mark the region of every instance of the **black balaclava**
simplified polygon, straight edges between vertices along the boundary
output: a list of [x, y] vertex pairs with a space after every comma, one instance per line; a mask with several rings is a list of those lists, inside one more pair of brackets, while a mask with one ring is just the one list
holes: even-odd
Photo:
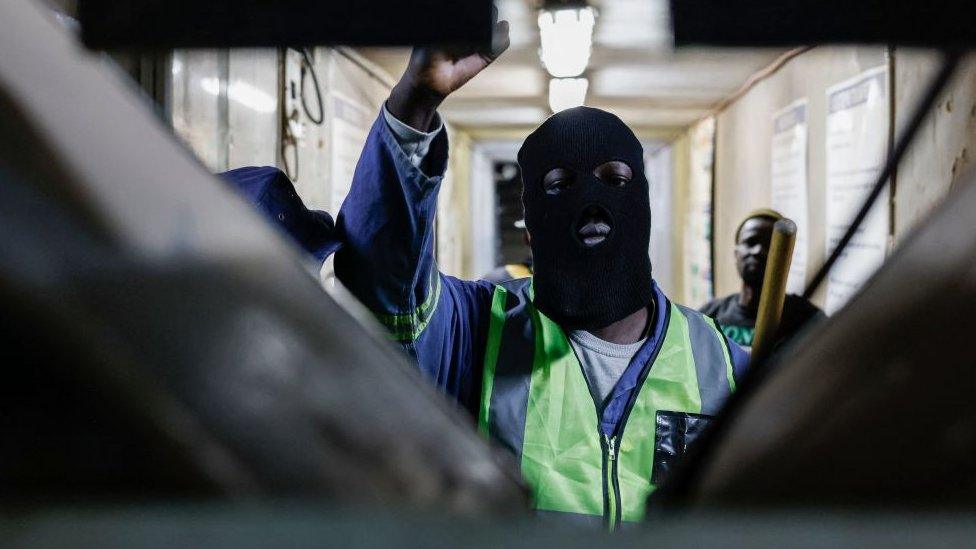
[[[651, 265], [648, 253], [651, 219], [647, 181], [644, 174], [642, 147], [634, 134], [618, 117], [599, 109], [578, 107], [556, 113], [527, 137], [518, 154], [524, 184], [523, 203], [534, 263], [534, 301], [539, 310], [555, 322], [569, 329], [599, 329], [620, 320], [648, 305], [652, 298]], [[595, 246], [584, 245], [578, 229], [594, 212], [598, 212], [612, 228], [606, 239]], [[593, 173], [597, 167], [612, 161], [625, 162], [633, 172], [632, 180], [621, 187], [602, 181]], [[568, 169], [574, 173], [574, 181], [556, 194], [547, 193], [543, 184], [544, 176], [554, 168]]]

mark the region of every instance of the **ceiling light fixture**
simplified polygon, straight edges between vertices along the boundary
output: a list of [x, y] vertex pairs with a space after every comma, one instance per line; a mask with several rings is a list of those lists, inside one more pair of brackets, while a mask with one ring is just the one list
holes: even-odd
[[540, 28], [541, 42], [540, 57], [545, 67], [553, 77], [562, 78], [579, 76], [587, 67], [592, 46], [592, 38], [596, 12], [589, 6], [578, 7], [546, 9], [540, 11], [538, 22]]
[[553, 112], [558, 112], [570, 108], [581, 106], [584, 104], [588, 86], [588, 80], [585, 78], [554, 78], [550, 80], [549, 89], [549, 104]]

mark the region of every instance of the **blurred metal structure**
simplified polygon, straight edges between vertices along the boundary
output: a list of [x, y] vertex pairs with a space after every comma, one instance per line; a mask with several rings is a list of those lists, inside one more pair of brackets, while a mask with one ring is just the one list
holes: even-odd
[[77, 0], [83, 40], [89, 47], [104, 48], [250, 47], [292, 45], [409, 45], [419, 43], [461, 43], [487, 46], [491, 42], [492, 22], [492, 0], [357, 0], [353, 2], [306, 0], [248, 0], [199, 2], [195, 0]]
[[976, 411], [971, 403], [976, 389], [976, 373], [968, 338], [976, 328], [976, 270], [976, 234], [970, 226], [976, 207], [976, 174], [970, 174], [943, 206], [916, 230], [847, 307], [815, 334], [808, 334], [770, 364], [768, 374], [730, 418], [687, 487], [686, 501], [694, 505], [855, 505], [971, 507], [976, 503]]
[[[488, 516], [520, 508], [522, 496], [513, 474], [388, 344], [324, 294], [290, 245], [208, 174], [152, 115], [126, 81], [71, 40], [33, 2], [0, 3], [0, 270], [0, 355], [8, 369], [0, 395], [2, 499], [11, 506], [28, 497], [117, 496], [124, 500], [198, 495], [253, 496], [316, 495], [338, 502], [411, 503]], [[976, 503], [976, 414], [971, 403], [976, 383], [966, 336], [976, 328], [976, 235], [968, 225], [976, 206], [975, 174], [900, 248], [864, 289], [834, 320], [774, 358], [736, 403], [687, 477], [680, 495], [691, 507], [890, 505], [967, 508]], [[791, 523], [832, 541], [844, 535], [881, 545], [971, 539], [972, 519], [956, 514], [908, 523], [897, 516], [863, 521], [773, 518], [720, 522], [684, 517], [655, 524], [655, 532], [629, 534], [626, 543], [688, 544], [689, 538], [743, 546], [780, 546], [800, 540]], [[358, 515], [325, 521], [315, 512], [285, 518], [285, 526], [235, 508], [194, 524], [228, 536], [269, 528], [293, 534], [296, 524], [316, 540], [358, 532], [364, 542], [400, 541], [403, 532], [426, 528], [433, 546], [455, 545], [462, 535], [473, 545], [495, 541], [593, 543], [588, 536], [459, 527], [459, 523], [375, 521]], [[135, 531], [149, 541], [159, 534], [145, 516], [166, 520], [165, 514], [86, 516], [55, 511], [30, 515], [34, 529], [23, 529], [31, 546], [87, 534], [94, 540]], [[941, 29], [904, 19], [934, 43]], [[706, 20], [744, 30], [712, 10]], [[753, 17], [758, 24], [773, 25], [769, 17]]]
[[[822, 327], [794, 340], [771, 359], [752, 366], [749, 375], [706, 437], [670, 483], [655, 495], [658, 507], [783, 506], [933, 505], [969, 508], [976, 502], [976, 470], [970, 463], [976, 444], [976, 417], [968, 403], [976, 387], [963, 335], [974, 328], [971, 265], [976, 253], [976, 240], [966, 223], [976, 207], [976, 187], [964, 184], [906, 240], [847, 306]], [[959, 65], [959, 51], [945, 51], [942, 67], [925, 90], [852, 225], [815, 277], [808, 294], [823, 279], [893, 172], [921, 124]]]
[[976, 534], [976, 524], [972, 514], [827, 512], [706, 514], [673, 517], [612, 535], [598, 531], [527, 521], [490, 522], [424, 514], [374, 512], [370, 510], [342, 510], [316, 505], [257, 505], [244, 508], [220, 503], [205, 505], [116, 507], [92, 509], [48, 508], [20, 514], [14, 519], [0, 516], [0, 538], [9, 549], [35, 549], [81, 547], [138, 549], [171, 547], [178, 538], [182, 547], [231, 547], [237, 549], [287, 546], [291, 548], [352, 547], [376, 548], [403, 547], [422, 549], [487, 548], [536, 548], [585, 549], [608, 547], [623, 549], [714, 547], [742, 549], [820, 548], [827, 546], [842, 549], [968, 546]]
[[202, 166], [154, 116], [148, 104], [108, 61], [83, 49], [37, 2], [0, 3], [0, 279], [0, 355], [6, 368], [1, 396], [0, 496], [6, 504], [42, 498], [117, 497], [147, 499], [197, 495], [228, 495], [238, 498], [293, 495], [322, 496], [334, 502], [400, 503], [489, 516], [520, 509], [523, 496], [514, 472], [442, 397], [434, 393], [382, 334], [360, 324], [324, 292], [295, 248]]
[[819, 44], [860, 43], [898, 44], [908, 46], [960, 47], [976, 45], [976, 37], [969, 23], [976, 15], [976, 5], [966, 0], [930, 0], [925, 2], [914, 0], [862, 0], [855, 2], [840, 0], [753, 0], [734, 2], [719, 0], [670, 0], [674, 37], [676, 45], [765, 46], [790, 46]]

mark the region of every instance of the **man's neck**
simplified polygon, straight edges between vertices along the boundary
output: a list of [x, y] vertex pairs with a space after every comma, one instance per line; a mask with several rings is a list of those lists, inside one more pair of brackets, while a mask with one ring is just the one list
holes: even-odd
[[759, 287], [743, 284], [738, 301], [739, 305], [749, 310], [758, 310], [758, 307], [761, 294], [761, 288]]
[[593, 330], [588, 330], [588, 332], [600, 339], [607, 342], [617, 344], [632, 344], [641, 340], [646, 336], [647, 328], [652, 317], [654, 302], [652, 301], [649, 305], [616, 322], [605, 327]]

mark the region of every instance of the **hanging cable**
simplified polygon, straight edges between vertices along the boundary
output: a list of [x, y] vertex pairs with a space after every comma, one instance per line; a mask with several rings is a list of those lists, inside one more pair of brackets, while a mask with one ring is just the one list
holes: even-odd
[[853, 237], [873, 206], [912, 141], [925, 118], [956, 70], [960, 59], [960, 53], [956, 51], [945, 51], [940, 71], [927, 87], [925, 94], [915, 108], [907, 126], [898, 139], [892, 152], [889, 156], [873, 187], [850, 225], [826, 261], [817, 272], [804, 292], [803, 297], [810, 300]]
[[[280, 78], [285, 84], [279, 99], [280, 121], [281, 126], [280, 133], [280, 161], [287, 177], [294, 182], [298, 180], [298, 166], [299, 162], [298, 145], [298, 138], [295, 134], [295, 129], [292, 122], [297, 121], [299, 114], [297, 108], [292, 107], [288, 113], [289, 99], [293, 102], [297, 100], [297, 93], [295, 83], [286, 79], [286, 63], [288, 47], [280, 50], [281, 62], [279, 66]], [[288, 157], [289, 149], [292, 150], [294, 162], [289, 164]]]
[[[310, 51], [306, 48], [292, 47], [292, 49], [301, 55], [299, 84], [297, 94], [293, 80], [285, 91], [286, 94], [290, 92], [291, 100], [299, 102], [306, 118], [315, 125], [322, 125], [325, 117], [321, 86], [319, 82]], [[286, 174], [293, 181], [297, 181], [299, 176], [299, 142], [302, 132], [297, 108], [288, 113], [282, 108], [282, 121], [281, 158]], [[313, 115], [306, 99], [306, 78], [310, 74], [314, 86], [318, 116]], [[293, 162], [288, 162], [288, 154], [291, 148]]]
[[[307, 118], [315, 125], [321, 125], [324, 120], [324, 109], [321, 89], [310, 53], [307, 47], [298, 49], [302, 56], [302, 61], [300, 73], [300, 101], [304, 112]], [[306, 102], [305, 88], [306, 74], [310, 74], [314, 85], [316, 96], [318, 116], [313, 116], [310, 111]]]

